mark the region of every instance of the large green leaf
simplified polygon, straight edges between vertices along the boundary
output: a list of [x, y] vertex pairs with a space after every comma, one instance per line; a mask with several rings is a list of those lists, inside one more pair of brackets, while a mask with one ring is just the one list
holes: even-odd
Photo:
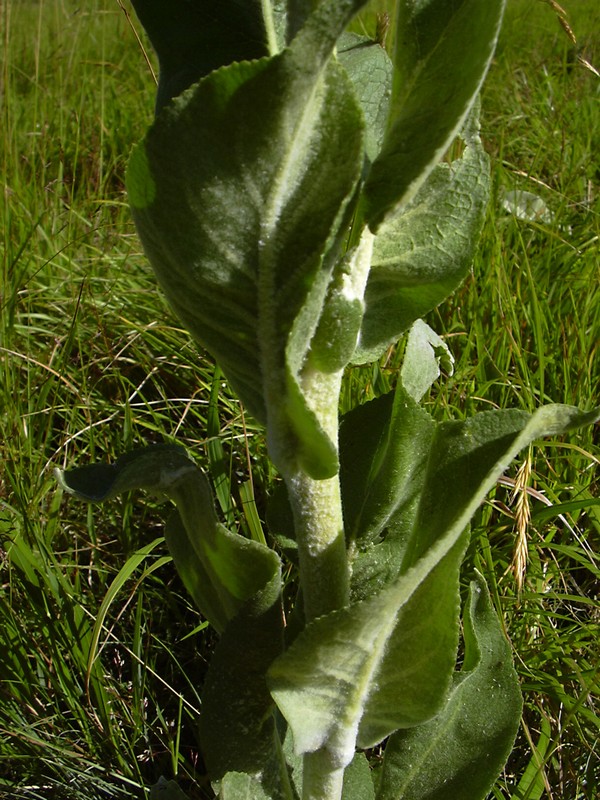
[[265, 681], [266, 669], [283, 648], [283, 625], [279, 560], [275, 552], [262, 545], [230, 532], [218, 523], [207, 479], [180, 447], [166, 445], [150, 447], [128, 454], [111, 465], [93, 465], [58, 474], [61, 485], [68, 491], [88, 501], [101, 502], [131, 489], [142, 488], [165, 494], [176, 503], [177, 509], [167, 524], [166, 539], [181, 577], [203, 613], [222, 634], [205, 680], [200, 726], [204, 757], [212, 778], [221, 779], [229, 772], [246, 772], [260, 776], [259, 785], [268, 788], [268, 798], [293, 800], [283, 758], [276, 744], [277, 735], [273, 713], [274, 706]]
[[474, 119], [463, 133], [466, 147], [461, 157], [452, 162], [438, 165], [409, 205], [399, 214], [380, 226], [374, 242], [372, 263], [364, 298], [365, 308], [360, 335], [353, 361], [359, 363], [375, 360], [415, 322], [446, 298], [465, 278], [471, 265], [482, 227], [489, 196], [489, 160], [480, 141]]
[[[335, 257], [323, 258], [329, 249], [335, 256], [348, 205], [362, 168], [362, 115], [345, 72], [333, 61], [326, 67], [327, 53], [322, 41], [334, 35], [327, 28], [326, 35], [298, 36], [297, 46], [272, 59], [234, 65], [214, 72], [166, 108], [134, 153], [128, 170], [128, 187], [134, 218], [148, 257], [173, 308], [197, 340], [213, 354], [247, 407], [262, 422], [274, 414], [282, 452], [316, 452], [308, 469], [318, 477], [336, 472], [335, 444], [325, 434], [299, 390], [299, 373], [320, 315]], [[322, 50], [308, 62], [308, 51], [314, 38]]]
[[268, 677], [273, 697], [292, 729], [296, 753], [307, 753], [326, 747], [335, 766], [344, 767], [352, 760], [355, 746], [372, 747], [398, 728], [419, 724], [437, 713], [445, 698], [455, 660], [458, 637], [458, 573], [464, 550], [465, 537], [450, 544], [450, 538], [438, 545], [412, 569], [376, 595], [312, 621], [269, 669]]
[[279, 559], [275, 552], [263, 545], [230, 532], [217, 521], [211, 490], [206, 476], [187, 456], [182, 447], [168, 445], [156, 445], [124, 455], [113, 464], [98, 464], [57, 473], [60, 482], [64, 489], [89, 502], [103, 502], [129, 490], [141, 488], [168, 496], [177, 507], [166, 524], [166, 540], [181, 578], [201, 611], [218, 631], [222, 631], [248, 600], [254, 596], [279, 575]]
[[455, 674], [448, 701], [440, 714], [424, 725], [396, 733], [387, 743], [382, 776], [376, 800], [472, 800], [483, 800], [497, 777], [512, 747], [519, 723], [522, 703], [517, 676], [512, 664], [511, 651], [493, 607], [483, 576], [479, 576], [472, 582], [464, 620], [465, 655], [461, 671]]
[[352, 566], [352, 596], [357, 599], [368, 597], [393, 581], [397, 575], [411, 566], [435, 543], [447, 536], [459, 536], [486, 495], [520, 450], [535, 439], [581, 426], [597, 419], [598, 411], [582, 412], [575, 408], [557, 405], [542, 407], [532, 415], [515, 410], [485, 412], [465, 421], [435, 423], [410, 397], [400, 384], [394, 396], [385, 396], [355, 409], [343, 418], [340, 433], [341, 478], [343, 503], [349, 544], [357, 553]]
[[389, 126], [381, 153], [373, 165], [366, 186], [366, 218], [372, 229], [376, 229], [384, 219], [413, 197], [459, 130], [483, 81], [494, 50], [504, 7], [504, 0], [416, 0], [397, 4], [394, 62], [395, 72]]

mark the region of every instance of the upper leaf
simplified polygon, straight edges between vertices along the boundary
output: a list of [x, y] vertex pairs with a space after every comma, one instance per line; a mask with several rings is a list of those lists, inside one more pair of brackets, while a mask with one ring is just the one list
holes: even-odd
[[294, 17], [290, 26], [289, 37], [292, 42], [292, 47], [296, 49], [302, 59], [308, 62], [313, 61], [319, 62], [324, 58], [328, 58], [340, 37], [353, 16], [366, 4], [367, 0], [290, 0], [288, 7], [290, 17]]
[[446, 298], [465, 278], [470, 267], [480, 235], [489, 198], [489, 161], [476, 131], [471, 127], [464, 131], [466, 147], [462, 156], [451, 163], [438, 165], [409, 205], [402, 212], [380, 226], [374, 242], [373, 257], [365, 294], [365, 310], [359, 339], [353, 361], [359, 363], [375, 360], [413, 324]]
[[281, 438], [290, 440], [284, 448], [288, 453], [309, 440], [322, 455], [322, 473], [333, 474], [337, 467], [335, 444], [329, 441], [298, 393], [299, 374], [322, 308], [348, 204], [362, 170], [362, 115], [345, 72], [322, 53], [322, 62], [304, 62], [307, 43], [300, 40], [298, 46], [272, 59], [234, 65], [214, 72], [164, 110], [129, 163], [128, 188], [134, 217], [143, 245], [170, 303], [194, 337], [214, 355], [249, 410], [265, 424], [270, 410], [277, 413]]
[[[62, 487], [83, 499], [98, 502], [137, 487], [163, 493], [175, 502], [177, 508], [167, 525], [166, 540], [181, 578], [202, 612], [222, 635], [212, 660], [205, 682], [201, 721], [204, 758], [212, 777], [219, 780], [229, 771], [260, 774], [269, 787], [271, 798], [288, 797], [285, 767], [280, 753], [273, 746], [276, 735], [272, 700], [265, 681], [266, 669], [283, 648], [283, 618], [281, 608], [280, 562], [276, 553], [263, 545], [230, 532], [218, 523], [207, 479], [179, 446], [158, 445], [128, 454], [111, 465], [93, 465], [58, 474]], [[160, 791], [175, 791], [163, 784]]]
[[346, 33], [339, 39], [337, 47], [337, 56], [340, 63], [347, 71], [366, 119], [366, 130], [365, 149], [368, 160], [373, 161], [379, 153], [384, 137], [389, 114], [393, 69], [392, 62], [384, 48], [377, 41], [352, 33]]
[[367, 181], [365, 217], [373, 231], [400, 206], [411, 199], [445, 151], [460, 128], [482, 84], [496, 44], [505, 0], [416, 0], [397, 4], [394, 62], [395, 72], [389, 124], [382, 151], [373, 165]]

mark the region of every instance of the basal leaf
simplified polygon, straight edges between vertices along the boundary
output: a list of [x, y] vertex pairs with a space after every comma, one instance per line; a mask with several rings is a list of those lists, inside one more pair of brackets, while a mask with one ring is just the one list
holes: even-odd
[[[199, 722], [200, 741], [205, 764], [212, 780], [225, 779], [226, 786], [232, 780], [227, 773], [245, 773], [253, 777], [265, 796], [274, 800], [293, 797], [274, 716], [275, 708], [266, 683], [266, 670], [283, 649], [283, 618], [280, 599], [280, 580], [278, 572], [271, 580], [243, 605], [235, 617], [228, 623], [213, 653], [202, 691], [202, 711]], [[223, 796], [236, 797], [231, 786]]]
[[405, 800], [483, 800], [497, 777], [512, 747], [519, 723], [522, 703], [518, 680], [512, 663], [511, 650], [491, 603], [483, 576], [479, 576], [472, 582], [464, 620], [465, 655], [462, 670], [455, 674], [448, 700], [440, 714], [426, 724], [396, 733], [387, 743], [382, 775], [376, 800], [396, 800], [399, 796]]
[[373, 165], [366, 184], [366, 219], [373, 230], [414, 196], [459, 130], [483, 81], [495, 47], [504, 6], [504, 0], [417, 0], [397, 4], [394, 62], [395, 71], [389, 125], [381, 153]]
[[102, 502], [124, 492], [141, 488], [168, 496], [177, 506], [166, 526], [166, 540], [181, 578], [202, 612], [218, 631], [222, 631], [245, 603], [279, 574], [279, 559], [275, 552], [263, 545], [230, 532], [217, 521], [211, 490], [206, 476], [187, 456], [183, 448], [169, 445], [158, 445], [126, 454], [111, 465], [99, 464], [56, 473], [63, 488], [84, 500]]
[[195, 473], [198, 469], [182, 447], [175, 445], [155, 445], [129, 452], [119, 457], [116, 462], [109, 464], [95, 464], [66, 471], [55, 470], [56, 478], [64, 490], [88, 502], [99, 503], [113, 499], [123, 493], [136, 489], [144, 489], [152, 492], [165, 494], [181, 480]]
[[279, 559], [275, 552], [263, 545], [230, 532], [218, 523], [208, 481], [180, 447], [167, 445], [153, 447], [127, 454], [112, 465], [94, 465], [59, 474], [61, 486], [87, 500], [100, 501], [137, 487], [166, 494], [178, 506], [167, 526], [166, 539], [181, 577], [203, 613], [221, 634], [205, 682], [202, 707], [201, 730], [204, 757], [212, 777], [219, 780], [229, 772], [247, 772], [258, 775], [269, 790], [268, 798], [293, 798], [287, 786], [286, 773], [279, 750], [274, 746], [277, 736], [273, 714], [274, 706], [265, 681], [265, 671], [283, 647], [283, 624]]
[[482, 227], [489, 196], [489, 160], [476, 133], [465, 133], [467, 145], [462, 156], [451, 163], [438, 165], [412, 201], [403, 212], [381, 225], [374, 242], [372, 263], [365, 294], [365, 309], [358, 345], [353, 358], [354, 364], [375, 360], [413, 324], [446, 298], [465, 278], [471, 265]]
[[269, 60], [234, 65], [214, 72], [165, 109], [133, 155], [128, 172], [128, 186], [134, 217], [142, 242], [170, 304], [196, 339], [213, 354], [246, 406], [263, 424], [274, 413], [283, 452], [304, 451], [306, 441], [323, 457], [319, 477], [336, 472], [335, 444], [327, 437], [302, 397], [299, 374], [321, 311], [335, 257], [324, 257], [329, 249], [335, 254], [345, 223], [346, 210], [362, 168], [362, 116], [344, 70], [333, 62], [326, 66], [326, 53], [307, 63], [303, 54], [308, 45], [303, 39], [297, 47]]

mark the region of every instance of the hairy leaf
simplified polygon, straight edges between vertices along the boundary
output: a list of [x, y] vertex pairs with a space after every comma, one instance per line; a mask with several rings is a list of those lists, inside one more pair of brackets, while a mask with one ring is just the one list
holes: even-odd
[[166, 540], [181, 578], [201, 611], [218, 631], [222, 631], [245, 603], [279, 574], [279, 559], [275, 552], [263, 545], [230, 532], [217, 521], [211, 490], [206, 476], [187, 456], [182, 447], [168, 445], [157, 445], [126, 454], [110, 465], [99, 464], [56, 473], [64, 489], [89, 502], [102, 502], [124, 492], [141, 488], [168, 496], [177, 506], [166, 525]]
[[449, 547], [449, 538], [434, 549], [411, 570], [373, 597], [312, 621], [283, 655], [274, 662], [268, 674], [272, 695], [292, 729], [296, 753], [312, 752], [326, 746], [336, 766], [344, 767], [352, 760], [355, 746], [372, 747], [398, 728], [412, 726], [431, 718], [440, 708], [445, 698], [455, 660], [458, 637], [458, 572], [465, 545], [464, 537]]
[[519, 451], [535, 439], [587, 424], [597, 418], [597, 411], [583, 412], [568, 406], [553, 405], [540, 408], [532, 415], [516, 410], [483, 412], [468, 420], [437, 423], [409, 397], [400, 384], [394, 396], [388, 395], [357, 408], [344, 417], [340, 431], [340, 447], [342, 494], [349, 544], [358, 551], [352, 566], [352, 596], [357, 599], [369, 596], [394, 580], [397, 575], [413, 564], [435, 543], [447, 535], [458, 536], [467, 525], [476, 509]]
[[309, 368], [314, 367], [325, 373], [333, 373], [346, 367], [352, 359], [355, 352], [364, 313], [364, 294], [371, 264], [374, 236], [365, 228], [358, 244], [349, 251], [336, 264], [330, 283], [324, 307], [316, 330], [311, 341], [308, 362]]
[[227, 67], [208, 76], [166, 109], [132, 157], [128, 174], [128, 189], [136, 224], [147, 254], [171, 305], [195, 338], [213, 354], [249, 410], [265, 424], [270, 413], [284, 452], [312, 453], [307, 468], [319, 478], [337, 470], [335, 444], [327, 437], [302, 395], [299, 374], [322, 309], [348, 203], [360, 175], [362, 160], [362, 116], [345, 73], [335, 62], [326, 67], [327, 53], [306, 63], [307, 41], [299, 38], [298, 46], [272, 59]]
[[402, 384], [409, 395], [418, 403], [440, 374], [440, 363], [451, 376], [453, 369], [454, 359], [446, 343], [422, 320], [417, 320], [412, 326], [409, 332], [401, 372]]
[[389, 127], [381, 152], [373, 165], [366, 184], [366, 219], [373, 230], [414, 196], [459, 130], [482, 84], [495, 47], [505, 2], [501, 0], [417, 0], [397, 5], [394, 62], [395, 70]]
[[[275, 552], [262, 545], [230, 532], [218, 523], [208, 481], [180, 447], [167, 445], [151, 447], [128, 454], [112, 465], [94, 465], [58, 474], [61, 486], [82, 498], [97, 502], [135, 488], [142, 488], [165, 494], [176, 503], [177, 509], [167, 524], [166, 539], [181, 577], [202, 612], [222, 635], [213, 657], [205, 682], [200, 726], [204, 758], [212, 777], [219, 780], [228, 772], [247, 772], [261, 776], [268, 786], [271, 798], [288, 797], [285, 765], [276, 744], [277, 735], [273, 713], [274, 706], [265, 681], [266, 669], [283, 648], [283, 625], [279, 560]], [[165, 791], [174, 791], [173, 787], [159, 787]]]
[[337, 58], [349, 75], [366, 120], [366, 129], [365, 148], [368, 159], [372, 162], [379, 153], [385, 134], [389, 111], [393, 70], [392, 63], [386, 51], [379, 43], [368, 38], [352, 33], [345, 33], [338, 41]]
[[[532, 415], [517, 411], [484, 412], [465, 422], [435, 423], [399, 387], [390, 410], [389, 398], [369, 404], [366, 417], [362, 409], [350, 414], [346, 435], [360, 442], [353, 461], [353, 492], [344, 491], [347, 512], [357, 544], [379, 535], [381, 542], [368, 544], [354, 561], [353, 596], [365, 599], [312, 621], [268, 671], [272, 694], [292, 729], [296, 751], [304, 754], [326, 747], [339, 766], [349, 763], [355, 745], [370, 747], [395, 730], [420, 724], [440, 711], [451, 674], [457, 638], [458, 573], [465, 544], [464, 532], [477, 507], [516, 454], [532, 440], [589, 423], [598, 418], [598, 410], [586, 413], [567, 406], [544, 406]], [[371, 433], [366, 421], [374, 423], [364, 462], [360, 457], [360, 448]], [[381, 547], [387, 548], [384, 559], [377, 558]], [[359, 413], [361, 426], [354, 424]]]
[[455, 674], [448, 701], [440, 714], [424, 725], [396, 733], [387, 744], [377, 800], [396, 800], [399, 796], [406, 800], [483, 800], [491, 788], [511, 750], [520, 720], [522, 701], [517, 677], [512, 663], [511, 650], [491, 603], [485, 580], [479, 574], [472, 583], [464, 619], [465, 656], [461, 671]]
[[365, 310], [358, 345], [353, 358], [354, 364], [376, 360], [417, 320], [445, 299], [465, 278], [471, 265], [482, 227], [489, 196], [489, 161], [476, 130], [469, 126], [464, 133], [467, 145], [462, 156], [450, 164], [444, 163], [435, 168], [424, 185], [404, 211], [383, 224], [375, 237], [372, 263], [365, 294]]

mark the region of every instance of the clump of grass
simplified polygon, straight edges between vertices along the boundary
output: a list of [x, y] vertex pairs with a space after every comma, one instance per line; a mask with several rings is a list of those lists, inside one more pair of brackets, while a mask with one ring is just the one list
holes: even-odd
[[[83, 8], [60, 0], [3, 4], [1, 228], [3, 241], [0, 293], [0, 745], [0, 790], [21, 798], [113, 798], [139, 795], [162, 774], [177, 775], [192, 797], [209, 797], [195, 736], [198, 694], [212, 637], [188, 601], [160, 540], [164, 509], [130, 499], [93, 511], [62, 499], [52, 478], [52, 467], [111, 459], [134, 446], [176, 437], [210, 469], [225, 519], [250, 535], [259, 535], [264, 495], [274, 477], [260, 435], [203, 354], [199, 354], [169, 312], [146, 265], [130, 221], [123, 184], [127, 153], [151, 120], [153, 80], [117, 2], [92, 0]], [[573, 4], [571, 21], [579, 49], [564, 35], [550, 6], [531, 0], [512, 0], [496, 61], [483, 94], [483, 135], [493, 160], [495, 194], [472, 279], [428, 320], [447, 340], [456, 357], [456, 373], [436, 386], [426, 402], [433, 415], [461, 417], [486, 408], [516, 406], [529, 410], [548, 400], [585, 406], [597, 399], [600, 316], [597, 251], [600, 210], [593, 188], [598, 178], [598, 80], [577, 58], [597, 62], [591, 34], [598, 27], [600, 11], [592, 0]], [[523, 731], [508, 769], [491, 794], [496, 798], [593, 798], [600, 787], [598, 728], [598, 543], [600, 532], [597, 473], [600, 452], [592, 429], [536, 446], [497, 489], [476, 520], [469, 558], [485, 572], [513, 643], [526, 698]], [[343, 401], [346, 407], [389, 389], [394, 383], [402, 353], [401, 346], [380, 363], [348, 374]], [[520, 221], [502, 209], [506, 190], [537, 193], [552, 213], [547, 221]], [[531, 507], [527, 523], [511, 500], [515, 481]], [[520, 585], [512, 572], [516, 535], [521, 541]]]

